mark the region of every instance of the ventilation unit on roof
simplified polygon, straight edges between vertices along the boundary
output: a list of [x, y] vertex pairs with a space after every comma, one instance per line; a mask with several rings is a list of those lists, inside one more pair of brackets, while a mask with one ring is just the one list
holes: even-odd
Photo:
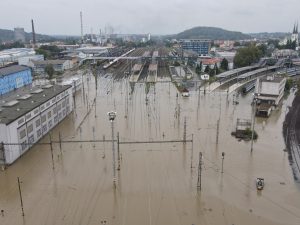
[[34, 94], [38, 94], [44, 91], [42, 89], [38, 89], [30, 93]]
[[33, 95], [27, 94], [23, 95], [23, 96], [18, 98], [18, 100], [25, 100], [31, 97]]
[[53, 85], [49, 84], [47, 85], [46, 85], [41, 88], [46, 89], [53, 87]]
[[2, 106], [7, 107], [11, 107], [19, 103], [17, 100], [12, 100], [14, 101], [11, 101], [7, 103], [4, 105]]

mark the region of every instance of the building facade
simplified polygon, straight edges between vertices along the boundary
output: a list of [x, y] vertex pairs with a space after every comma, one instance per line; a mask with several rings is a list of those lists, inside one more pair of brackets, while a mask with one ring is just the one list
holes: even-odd
[[27, 67], [23, 66], [15, 65], [13, 66], [12, 66], [0, 68], [0, 95], [2, 95], [19, 88], [32, 83], [32, 76], [31, 69]]
[[[4, 143], [2, 152], [0, 152], [0, 159], [2, 159], [2, 164], [8, 165], [12, 163], [28, 150], [33, 145], [37, 142], [44, 136], [54, 127], [68, 115], [72, 112], [73, 108], [72, 86], [46, 85], [47, 86], [32, 88], [20, 89], [18, 94], [6, 97], [6, 101], [2, 101], [0, 107], [0, 143]], [[6, 145], [4, 144], [14, 143], [16, 145]]]
[[211, 42], [210, 40], [202, 39], [184, 39], [180, 40], [181, 47], [183, 50], [196, 52], [199, 56], [207, 56], [209, 53], [211, 46]]
[[273, 75], [269, 75], [267, 76], [262, 78], [258, 78], [256, 82], [255, 89], [255, 97], [257, 105], [256, 114], [256, 115], [265, 116], [269, 116], [272, 110], [272, 108], [277, 107], [283, 97], [285, 88], [286, 78], [282, 77], [277, 77]]
[[30, 61], [43, 61], [44, 59], [44, 55], [34, 55], [32, 56], [28, 56], [22, 57], [18, 59], [18, 64], [21, 65], [28, 66], [32, 65], [30, 63]]
[[17, 41], [24, 43], [25, 43], [26, 39], [25, 38], [25, 33], [24, 28], [14, 28], [14, 40]]
[[69, 60], [45, 60], [41, 61], [31, 61], [29, 62], [29, 66], [33, 68], [34, 72], [38, 73], [40, 74], [45, 72], [45, 69], [47, 65], [52, 65], [54, 70], [57, 72], [62, 72], [66, 70], [70, 69], [73, 67], [73, 63]]

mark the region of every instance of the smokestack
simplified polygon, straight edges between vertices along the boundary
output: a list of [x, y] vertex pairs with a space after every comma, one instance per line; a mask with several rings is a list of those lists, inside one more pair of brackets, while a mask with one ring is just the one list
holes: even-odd
[[34, 48], [36, 44], [36, 39], [34, 25], [33, 19], [31, 20], [32, 26], [32, 33], [33, 43]]
[[81, 26], [81, 41], [83, 44], [83, 25], [82, 12], [80, 12], [80, 16]]

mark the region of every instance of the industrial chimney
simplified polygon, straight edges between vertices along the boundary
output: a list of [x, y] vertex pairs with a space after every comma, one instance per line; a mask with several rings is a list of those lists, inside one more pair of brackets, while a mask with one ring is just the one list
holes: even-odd
[[34, 24], [33, 20], [31, 20], [32, 26], [32, 34], [33, 44], [34, 48], [36, 44], [36, 40], [35, 33]]

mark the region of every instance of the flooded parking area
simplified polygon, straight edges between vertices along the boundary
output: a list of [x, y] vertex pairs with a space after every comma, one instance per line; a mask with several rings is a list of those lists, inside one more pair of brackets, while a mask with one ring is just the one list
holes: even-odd
[[[23, 156], [5, 170], [0, 172], [0, 210], [4, 210], [0, 218], [0, 224], [29, 225], [92, 225], [96, 224], [135, 225], [147, 224], [156, 225], [177, 224], [182, 225], [231, 224], [300, 225], [300, 184], [295, 182], [284, 143], [282, 128], [287, 106], [291, 105], [293, 99], [292, 95], [284, 100], [282, 106], [275, 110], [270, 118], [256, 118], [255, 129], [259, 136], [250, 152], [250, 141], [240, 141], [230, 135], [235, 128], [237, 119], [251, 119], [251, 95], [240, 96], [238, 105], [233, 105], [233, 95], [222, 91], [205, 94], [196, 90], [190, 92], [190, 97], [186, 98], [179, 95], [174, 85], [168, 81], [149, 86], [142, 83], [131, 84], [126, 80], [113, 81], [109, 76], [98, 78], [96, 83], [92, 75], [85, 79], [84, 88], [75, 95], [76, 108], [73, 113], [52, 130], [53, 148], [53, 162], [48, 137], [44, 138]], [[119, 132], [120, 170], [116, 170], [116, 186], [113, 182], [114, 178], [111, 123], [106, 113], [110, 111], [117, 111], [114, 123], [115, 139]], [[265, 188], [261, 191], [256, 190], [255, 179], [262, 176], [265, 180]], [[199, 176], [199, 151], [203, 155], [201, 169], [201, 191], [197, 187]], [[25, 216], [22, 215], [17, 177], [19, 177]], [[224, 171], [222, 174], [222, 152], [224, 152]], [[63, 144], [58, 144], [60, 132]], [[187, 143], [178, 142], [186, 138]], [[115, 141], [116, 152], [119, 147]], [[116, 168], [118, 164], [116, 156]]]

